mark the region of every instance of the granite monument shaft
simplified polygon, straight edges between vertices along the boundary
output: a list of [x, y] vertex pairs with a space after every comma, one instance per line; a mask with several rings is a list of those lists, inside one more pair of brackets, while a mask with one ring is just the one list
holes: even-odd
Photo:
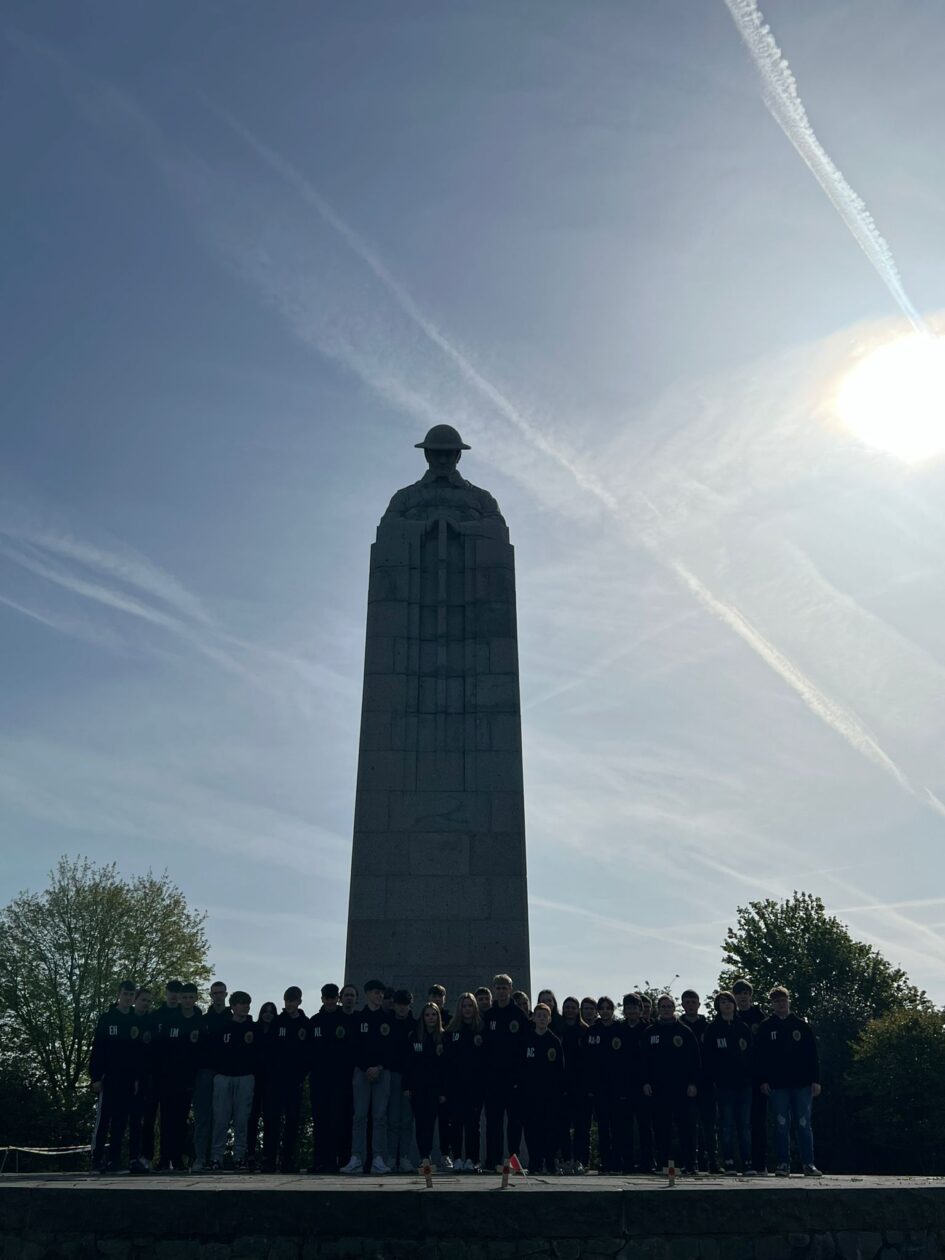
[[375, 975], [422, 998], [434, 980], [446, 984], [451, 1000], [506, 971], [519, 987], [530, 988], [521, 731], [513, 549], [495, 498], [461, 478], [455, 467], [465, 446], [455, 428], [437, 424], [421, 444], [430, 468], [421, 480], [395, 494], [378, 527], [371, 554], [363, 694], [347, 938], [346, 979], [358, 985]]

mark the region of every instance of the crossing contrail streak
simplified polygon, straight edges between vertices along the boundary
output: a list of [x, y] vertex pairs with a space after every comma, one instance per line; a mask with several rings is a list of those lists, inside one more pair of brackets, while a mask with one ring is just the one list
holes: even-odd
[[918, 332], [927, 333], [928, 329], [906, 292], [890, 247], [878, 229], [864, 202], [847, 181], [818, 140], [799, 94], [795, 78], [755, 0], [725, 0], [726, 5], [762, 79], [764, 101], [767, 108], [825, 192], [853, 236], [889, 290], [897, 304]]
[[[318, 191], [286, 160], [255, 137], [241, 122], [213, 106], [218, 115], [246, 142], [269, 168], [287, 182], [383, 284], [401, 309], [459, 371], [464, 380], [488, 400], [535, 448], [550, 458], [572, 476], [578, 486], [594, 496], [624, 530], [633, 524], [627, 505], [567, 451], [544, 435], [441, 331], [367, 243], [330, 207]], [[634, 538], [708, 611], [720, 619], [795, 692], [812, 713], [843, 738], [855, 750], [893, 778], [900, 788], [915, 797], [914, 787], [854, 714], [831, 699], [750, 623], [738, 609], [715, 596], [698, 576], [664, 550], [655, 538], [640, 530]], [[659, 514], [642, 493], [637, 497], [653, 516]]]

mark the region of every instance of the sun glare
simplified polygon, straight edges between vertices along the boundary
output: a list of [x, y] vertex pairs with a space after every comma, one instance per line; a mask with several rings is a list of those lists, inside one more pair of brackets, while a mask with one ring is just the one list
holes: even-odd
[[865, 356], [842, 380], [836, 396], [836, 410], [843, 424], [867, 445], [891, 454], [910, 464], [945, 451], [945, 340], [931, 335], [916, 334], [901, 338], [882, 346]]

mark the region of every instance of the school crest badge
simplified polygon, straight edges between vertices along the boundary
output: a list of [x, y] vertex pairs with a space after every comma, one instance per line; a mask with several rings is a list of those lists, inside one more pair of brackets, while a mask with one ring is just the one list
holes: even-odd
[[473, 1044], [479, 1048], [483, 1043], [483, 1039], [481, 1034], [475, 1034], [473, 1038]]
[[382, 1036], [388, 1036], [390, 1033], [390, 1025], [387, 1023], [382, 1023], [379, 1030]]
[[307, 1030], [304, 1026], [298, 1030], [298, 1040], [302, 1041], [306, 1040], [307, 1034]]
[[618, 1037], [612, 1039], [611, 1046], [614, 1051], [619, 1051], [622, 1047], [622, 1040]]
[[795, 1029], [792, 1034], [793, 1040], [798, 1043], [801, 1039], [801, 1033], [799, 1029]]
[[190, 1039], [191, 1043], [196, 1043], [199, 1039], [199, 1030], [195, 1029], [190, 1032]]
[[130, 1029], [129, 1035], [132, 1040], [135, 1040], [139, 1037], [140, 1031], [138, 1027], [133, 1025]]
[[680, 1034], [676, 1034], [672, 1040], [672, 1044], [677, 1048], [682, 1048], [683, 1044], [684, 1044], [683, 1039]]
[[550, 1047], [547, 1052], [547, 1058], [549, 1062], [555, 1062], [557, 1057], [557, 1052], [555, 1047]]
[[748, 1047], [748, 1042], [743, 1038], [739, 1038], [739, 1047], [742, 1052], [746, 1051]]
[[510, 1032], [514, 1034], [518, 1032], [520, 1026], [518, 1020], [514, 1020], [509, 1022], [509, 1028]]
[[344, 1026], [339, 1024], [335, 1030], [335, 1036], [338, 1040], [344, 1038], [346, 1034], [346, 1030]]
[[252, 1031], [248, 1030], [244, 1035], [244, 1043], [248, 1045], [253, 1043], [254, 1039], [254, 1035]]

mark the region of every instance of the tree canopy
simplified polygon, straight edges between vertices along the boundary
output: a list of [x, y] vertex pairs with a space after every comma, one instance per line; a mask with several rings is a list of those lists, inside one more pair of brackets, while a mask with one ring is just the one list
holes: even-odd
[[81, 1127], [81, 1096], [97, 1016], [110, 1004], [120, 980], [129, 979], [142, 986], [160, 989], [170, 977], [205, 983], [209, 978], [205, 915], [189, 908], [184, 895], [165, 873], [120, 878], [115, 864], [98, 866], [86, 859], [62, 857], [51, 873], [48, 887], [40, 893], [22, 892], [0, 911], [0, 1008], [5, 1064], [15, 1064], [18, 1075], [43, 1086], [67, 1130]]
[[718, 981], [726, 989], [740, 975], [748, 976], [760, 997], [776, 984], [786, 984], [792, 994], [794, 1012], [807, 1018], [823, 1008], [841, 1010], [853, 1029], [897, 1006], [929, 1006], [926, 995], [910, 983], [905, 971], [890, 964], [874, 947], [855, 939], [838, 918], [828, 914], [820, 897], [796, 890], [791, 898], [778, 902], [772, 899], [757, 900], [738, 908], [736, 925], [729, 928], [722, 946], [724, 967]]

